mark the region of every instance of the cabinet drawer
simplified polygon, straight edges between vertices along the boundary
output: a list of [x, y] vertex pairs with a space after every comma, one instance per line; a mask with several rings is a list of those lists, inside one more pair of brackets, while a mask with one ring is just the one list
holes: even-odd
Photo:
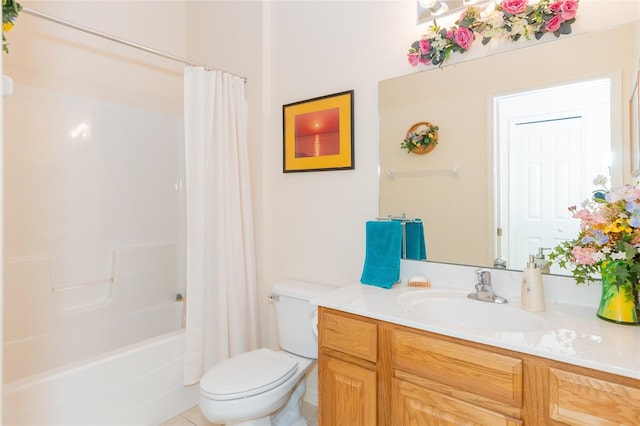
[[479, 395], [513, 406], [522, 407], [522, 359], [515, 358], [460, 344], [445, 341], [435, 338], [402, 330], [393, 330], [391, 337], [391, 352], [393, 367], [452, 387]]
[[628, 425], [637, 424], [640, 420], [640, 389], [634, 388], [611, 382], [583, 375], [549, 368], [549, 414], [551, 419], [570, 425]]
[[474, 405], [397, 379], [393, 379], [391, 412], [392, 410], [392, 424], [396, 426], [427, 425], [440, 425], [444, 426], [465, 425], [519, 426], [524, 423], [519, 419], [513, 418]]
[[370, 322], [331, 312], [321, 308], [319, 317], [320, 343], [321, 346], [339, 351], [368, 361], [377, 362], [377, 326], [375, 322]]

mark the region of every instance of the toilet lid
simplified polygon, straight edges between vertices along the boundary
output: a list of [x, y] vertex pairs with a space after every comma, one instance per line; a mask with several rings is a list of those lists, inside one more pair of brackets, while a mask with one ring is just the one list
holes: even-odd
[[200, 390], [204, 396], [217, 400], [228, 400], [246, 397], [265, 392], [279, 385], [294, 375], [297, 369], [297, 360], [282, 353], [265, 348], [256, 350], [239, 355], [226, 360], [216, 365], [207, 372], [200, 382]]

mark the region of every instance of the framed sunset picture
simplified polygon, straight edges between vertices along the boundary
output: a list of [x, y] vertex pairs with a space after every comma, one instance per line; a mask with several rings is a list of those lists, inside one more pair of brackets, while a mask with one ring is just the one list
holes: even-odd
[[283, 173], [296, 172], [337, 170], [354, 169], [353, 90], [334, 94], [283, 105]]

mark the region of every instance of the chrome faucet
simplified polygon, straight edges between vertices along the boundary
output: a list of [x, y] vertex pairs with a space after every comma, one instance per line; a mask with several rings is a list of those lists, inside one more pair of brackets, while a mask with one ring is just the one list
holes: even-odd
[[497, 303], [509, 303], [506, 299], [496, 295], [491, 284], [491, 278], [490, 271], [486, 269], [476, 269], [477, 282], [475, 285], [476, 292], [467, 294], [469, 298], [482, 301]]

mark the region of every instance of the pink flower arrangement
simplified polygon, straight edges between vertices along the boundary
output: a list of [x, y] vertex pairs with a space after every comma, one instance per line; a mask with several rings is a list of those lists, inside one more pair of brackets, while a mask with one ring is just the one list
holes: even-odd
[[[624, 274], [630, 273], [640, 276], [640, 184], [623, 186], [607, 189], [608, 178], [599, 175], [593, 183], [602, 188], [595, 191], [591, 200], [586, 200], [580, 210], [574, 206], [569, 208], [573, 218], [580, 220], [580, 232], [576, 238], [562, 243], [555, 247], [549, 258], [552, 263], [558, 263], [561, 268], [571, 267], [573, 275], [578, 283], [590, 282], [595, 275], [600, 272], [602, 265], [616, 261], [624, 265], [620, 270]], [[620, 279], [621, 283], [626, 279], [626, 275]], [[640, 288], [640, 283], [635, 284]]]
[[407, 55], [409, 63], [414, 66], [420, 64], [441, 66], [450, 56], [452, 52], [464, 53], [470, 48], [476, 38], [482, 38], [482, 44], [486, 44], [493, 39], [508, 38], [515, 42], [524, 36], [528, 41], [532, 33], [536, 39], [540, 39], [545, 33], [553, 33], [557, 38], [561, 35], [571, 33], [571, 25], [575, 20], [578, 8], [578, 0], [541, 0], [537, 3], [531, 5], [528, 0], [502, 0], [500, 3], [483, 8], [472, 6], [467, 7], [456, 22], [454, 26], [448, 29], [440, 28], [435, 22], [421, 38], [412, 44]]

